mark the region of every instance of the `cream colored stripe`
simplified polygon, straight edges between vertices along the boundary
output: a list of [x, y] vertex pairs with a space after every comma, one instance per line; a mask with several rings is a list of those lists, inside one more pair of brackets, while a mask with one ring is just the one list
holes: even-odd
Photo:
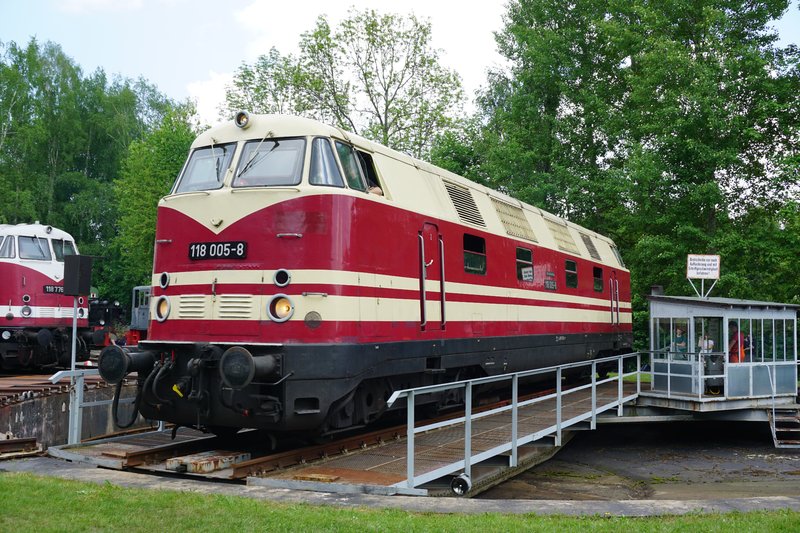
[[[406, 299], [352, 297], [348, 296], [296, 295], [289, 294], [295, 308], [292, 320], [303, 320], [306, 314], [312, 311], [318, 312], [324, 321], [341, 321], [414, 322], [420, 319], [419, 301]], [[446, 305], [446, 321], [527, 322], [610, 323], [610, 311], [604, 311], [537, 306], [494, 304], [449, 301]], [[270, 320], [266, 311], [271, 296], [252, 296], [252, 304], [248, 306], [248, 316], [226, 317], [220, 314], [220, 296], [215, 298], [210, 295], [184, 295], [192, 304], [190, 312], [181, 313], [181, 296], [170, 297], [171, 305], [169, 320], [193, 319], [238, 320]], [[440, 320], [439, 301], [428, 301], [426, 307], [429, 322]], [[621, 323], [631, 323], [631, 314], [621, 314]], [[152, 299], [151, 314], [154, 310], [156, 299]]]
[[[306, 284], [327, 284], [349, 286], [362, 286], [376, 288], [387, 288], [412, 291], [419, 291], [419, 279], [413, 278], [346, 271], [323, 270], [291, 270], [291, 283]], [[564, 303], [610, 307], [610, 300], [606, 298], [592, 298], [568, 295], [552, 292], [446, 282], [445, 289], [448, 295], [460, 294], [504, 298], [535, 299]], [[228, 284], [273, 284], [274, 271], [229, 270], [198, 271], [170, 273], [170, 286], [193, 285], [209, 285], [216, 279], [217, 286]], [[438, 291], [440, 285], [438, 281], [426, 280], [427, 291]], [[632, 304], [628, 302], [620, 301], [620, 309], [630, 310]], [[160, 274], [153, 274], [152, 284], [158, 287]], [[275, 286], [275, 292], [286, 292], [291, 289], [291, 285], [282, 288]]]

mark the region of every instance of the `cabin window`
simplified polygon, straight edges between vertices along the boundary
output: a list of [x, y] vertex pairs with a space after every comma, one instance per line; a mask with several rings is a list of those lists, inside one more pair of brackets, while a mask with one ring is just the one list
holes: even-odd
[[486, 254], [485, 239], [480, 237], [468, 234], [464, 234], [464, 266], [465, 272], [475, 274], [486, 275]]
[[604, 288], [603, 269], [599, 267], [593, 267], [593, 272], [594, 292], [603, 292]]
[[14, 236], [7, 236], [0, 246], [0, 258], [15, 258]]
[[569, 288], [578, 288], [578, 283], [577, 262], [570, 260], [566, 260], [565, 262], [566, 286]]
[[337, 140], [336, 148], [342, 167], [344, 171], [348, 186], [352, 189], [362, 191], [366, 191], [366, 187], [358, 158], [351, 146]]
[[299, 184], [302, 176], [303, 164], [305, 153], [305, 139], [282, 139], [280, 140], [256, 140], [246, 143], [239, 161], [239, 167], [233, 183], [233, 187], [276, 186], [289, 186]]
[[175, 193], [217, 189], [222, 187], [226, 173], [231, 163], [237, 143], [228, 143], [211, 147], [199, 148], [192, 152], [175, 187]]
[[366, 180], [367, 186], [367, 191], [374, 194], [383, 195], [383, 189], [378, 178], [378, 177], [372, 156], [365, 152], [356, 150], [362, 173]]
[[528, 282], [533, 282], [533, 259], [532, 250], [521, 247], [516, 247], [516, 264], [517, 280]]
[[53, 250], [55, 255], [56, 260], [60, 262], [64, 262], [64, 256], [75, 255], [76, 253], [73, 243], [69, 241], [58, 239], [52, 239]]
[[19, 251], [20, 259], [39, 260], [51, 260], [51, 255], [48, 242], [45, 238], [19, 236]]
[[309, 180], [310, 184], [315, 185], [340, 187], [344, 187], [344, 181], [335, 159], [331, 145], [327, 138], [315, 138], [312, 145], [311, 164], [310, 169]]

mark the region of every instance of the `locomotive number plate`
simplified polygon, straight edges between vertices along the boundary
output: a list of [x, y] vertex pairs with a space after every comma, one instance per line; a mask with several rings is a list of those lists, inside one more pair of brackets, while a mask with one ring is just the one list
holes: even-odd
[[194, 260], [217, 259], [242, 259], [246, 258], [247, 250], [247, 243], [243, 241], [232, 241], [228, 242], [209, 242], [191, 243], [189, 246], [189, 259]]

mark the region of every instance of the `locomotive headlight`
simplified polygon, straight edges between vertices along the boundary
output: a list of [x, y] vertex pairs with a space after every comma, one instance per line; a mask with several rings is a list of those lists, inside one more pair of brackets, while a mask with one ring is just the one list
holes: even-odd
[[160, 322], [164, 322], [169, 315], [171, 308], [170, 302], [167, 296], [162, 295], [156, 300], [155, 307], [155, 311], [156, 319]]
[[235, 114], [234, 120], [235, 124], [240, 128], [245, 129], [249, 126], [250, 122], [249, 114], [245, 111], [240, 111]]
[[26, 305], [21, 308], [21, 315], [26, 318], [31, 316], [32, 312], [32, 308]]
[[288, 296], [284, 294], [280, 294], [273, 296], [268, 305], [267, 309], [270, 319], [276, 322], [284, 322], [290, 319], [294, 311], [294, 305]]
[[11, 337], [11, 331], [5, 330], [2, 333], [2, 339], [5, 340], [9, 340]]
[[31, 299], [30, 295], [26, 294], [22, 296], [22, 299], [23, 303], [29, 303]]

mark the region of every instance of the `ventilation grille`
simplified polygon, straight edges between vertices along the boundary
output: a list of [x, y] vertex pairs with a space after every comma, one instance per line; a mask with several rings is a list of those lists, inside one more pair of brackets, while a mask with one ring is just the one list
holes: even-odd
[[249, 295], [221, 295], [219, 301], [219, 311], [218, 309], [219, 318], [226, 319], [248, 319], [252, 318], [252, 308], [253, 298]]
[[557, 245], [560, 250], [572, 253], [577, 255], [581, 255], [572, 237], [569, 232], [565, 223], [560, 223], [545, 217], [545, 221], [552, 233]]
[[475, 202], [470, 189], [445, 181], [444, 184], [458, 214], [461, 221], [467, 223], [485, 227], [485, 223], [479, 210]]
[[192, 318], [199, 319], [204, 317], [205, 311], [205, 297], [202, 295], [181, 295], [178, 304], [178, 318]]
[[518, 207], [496, 199], [492, 198], [494, 206], [506, 230], [507, 234], [536, 242], [537, 240], [533, 231], [522, 209]]
[[594, 244], [592, 239], [589, 235], [581, 233], [581, 237], [591, 257], [597, 261], [601, 261], [601, 257], [597, 249]]

